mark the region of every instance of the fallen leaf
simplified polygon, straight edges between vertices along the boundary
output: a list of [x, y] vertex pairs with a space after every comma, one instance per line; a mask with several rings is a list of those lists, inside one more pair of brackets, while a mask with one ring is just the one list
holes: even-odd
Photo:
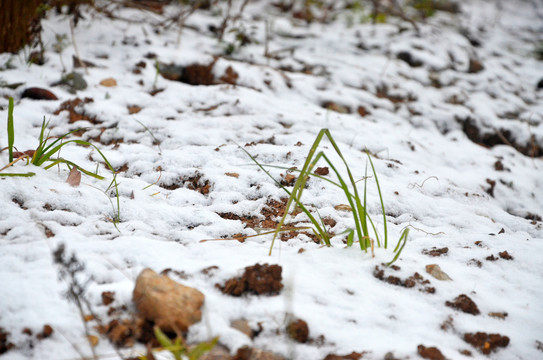
[[238, 173], [234, 173], [226, 172], [225, 175], [230, 177], [239, 178], [239, 174]]
[[89, 342], [92, 347], [96, 347], [97, 346], [99, 342], [99, 338], [97, 336], [93, 335], [88, 335], [87, 338]]
[[70, 171], [70, 172], [66, 181], [66, 182], [72, 186], [76, 187], [80, 185], [81, 179], [81, 173], [77, 168], [75, 165]]
[[107, 78], [100, 81], [100, 85], [107, 87], [113, 87], [117, 86], [117, 83], [115, 79], [113, 78]]
[[133, 106], [129, 106], [127, 107], [129, 114], [134, 114], [138, 113], [143, 109], [140, 106], [134, 105]]
[[440, 269], [439, 265], [435, 264], [429, 264], [431, 265], [426, 265], [426, 272], [438, 280], [444, 281], [447, 280], [452, 280], [447, 274]]
[[352, 211], [352, 210], [351, 206], [344, 204], [339, 204], [341, 205], [337, 205], [333, 208], [336, 210], [341, 211]]

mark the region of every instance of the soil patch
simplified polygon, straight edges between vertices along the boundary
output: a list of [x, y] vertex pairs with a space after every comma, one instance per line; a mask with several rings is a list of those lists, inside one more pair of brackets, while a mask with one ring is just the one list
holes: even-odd
[[394, 265], [388, 268], [383, 264], [380, 266], [382, 267], [376, 266], [373, 273], [374, 277], [382, 281], [386, 282], [390, 284], [407, 288], [414, 288], [417, 284], [421, 286], [420, 291], [427, 293], [435, 293], [435, 288], [430, 286], [431, 285], [430, 281], [426, 279], [421, 275], [417, 272], [405, 279], [401, 279], [400, 277], [385, 274], [386, 270], [391, 269], [395, 271], [400, 270], [400, 267]]
[[474, 315], [479, 315], [480, 312], [475, 302], [465, 294], [461, 294], [455, 298], [453, 302], [447, 301], [445, 303], [446, 306]]
[[417, 349], [418, 353], [421, 357], [425, 359], [436, 360], [445, 360], [445, 357], [444, 357], [439, 349], [435, 347], [426, 347], [423, 345], [418, 345]]
[[503, 336], [499, 334], [489, 334], [482, 332], [475, 333], [464, 333], [464, 340], [480, 351], [484, 354], [487, 355], [494, 351], [499, 347], [507, 347], [510, 341], [510, 340], [507, 336]]
[[277, 295], [283, 287], [282, 280], [282, 267], [278, 265], [258, 264], [253, 265], [245, 268], [245, 271], [241, 277], [237, 277], [227, 280], [223, 287], [217, 283], [216, 287], [220, 289], [223, 293], [238, 297], [246, 293], [261, 295]]

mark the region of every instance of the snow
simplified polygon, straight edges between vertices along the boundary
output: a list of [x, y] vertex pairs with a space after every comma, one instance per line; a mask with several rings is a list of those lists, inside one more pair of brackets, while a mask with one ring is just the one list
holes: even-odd
[[[462, 14], [440, 13], [420, 25], [420, 36], [408, 24], [392, 19], [386, 24], [358, 23], [350, 27], [341, 17], [329, 24], [305, 24], [280, 17], [267, 1], [250, 2], [240, 21], [257, 41], [217, 60], [213, 72], [219, 78], [230, 65], [239, 75], [236, 85], [194, 86], [157, 77], [155, 87], [165, 90], [152, 97], [156, 74], [155, 60], [145, 56], [153, 52], [161, 63], [181, 65], [208, 64], [223, 50], [207, 27], [222, 20], [212, 12], [200, 11], [189, 18], [177, 47], [178, 29], [158, 27], [159, 15], [119, 8], [118, 15], [136, 22], [110, 19], [100, 13], [85, 17], [74, 30], [81, 57], [96, 64], [84, 77], [89, 87], [72, 95], [64, 87], [50, 85], [72, 68], [73, 43], [58, 55], [53, 50], [56, 34], [69, 34], [68, 17], [50, 12], [42, 24], [47, 63], [42, 66], [26, 64], [24, 53], [0, 56], [0, 64], [12, 63], [0, 72], [1, 81], [26, 83], [18, 89], [0, 88], [0, 119], [7, 119], [7, 96], [15, 97], [15, 144], [19, 151], [35, 148], [42, 120], [50, 121], [51, 135], [60, 135], [82, 126], [93, 128], [82, 137], [96, 144], [115, 168], [128, 164], [128, 170], [118, 175], [121, 218], [117, 231], [112, 222], [117, 200], [108, 188], [112, 175], [100, 164], [103, 181], [84, 176], [78, 188], [66, 184], [68, 168], [43, 170], [20, 162], [5, 172], [36, 172], [34, 178], [0, 177], [0, 324], [17, 348], [0, 355], [1, 359], [71, 359], [91, 355], [77, 308], [65, 298], [66, 282], [60, 281], [51, 253], [61, 242], [86, 265], [85, 273], [90, 279], [87, 297], [98, 313], [107, 320], [107, 308], [100, 303], [102, 291], [115, 291], [114, 306], [129, 305], [136, 276], [147, 266], [158, 272], [168, 268], [185, 272], [187, 278], [171, 277], [206, 294], [203, 320], [189, 329], [188, 341], [204, 341], [216, 336], [233, 352], [244, 344], [267, 349], [292, 359], [323, 359], [326, 355], [368, 351], [364, 359], [382, 359], [390, 350], [399, 358], [418, 358], [416, 345], [437, 346], [447, 359], [468, 359], [459, 351], [469, 349], [473, 359], [535, 359], [542, 356], [536, 342], [543, 342], [543, 262], [543, 222], [524, 219], [529, 214], [543, 216], [543, 160], [521, 154], [508, 145], [485, 148], [469, 140], [456, 120], [470, 118], [488, 130], [508, 129], [518, 143], [543, 142], [543, 91], [534, 89], [543, 74], [543, 63], [531, 53], [543, 40], [543, 7], [536, 1], [501, 2], [478, 0], [462, 3]], [[262, 163], [300, 168], [320, 128], [329, 128], [357, 179], [363, 178], [369, 148], [378, 175], [388, 215], [389, 249], [376, 249], [375, 258], [355, 244], [348, 249], [336, 237], [331, 248], [319, 246], [303, 235], [283, 243], [278, 240], [271, 256], [267, 256], [272, 235], [248, 238], [244, 243], [229, 240], [200, 242], [240, 233], [251, 235], [258, 233], [236, 220], [225, 220], [217, 214], [258, 215], [269, 198], [277, 200], [286, 195], [238, 146], [245, 148]], [[280, 264], [283, 269], [283, 291], [277, 296], [228, 297], [214, 287], [257, 263]], [[405, 278], [418, 271], [436, 288], [435, 295], [388, 284], [373, 277], [374, 267], [391, 260], [396, 240], [407, 225], [411, 228], [408, 242], [396, 264], [402, 268], [391, 275]], [[337, 188], [312, 179], [303, 197], [324, 216], [337, 220], [336, 233], [353, 225], [349, 213], [334, 210], [334, 206], [348, 202]], [[463, 341], [463, 333], [479, 331], [509, 336], [511, 343], [486, 357]], [[68, 123], [67, 111], [54, 116], [61, 103], [76, 97], [95, 99], [83, 109], [102, 123]], [[283, 330], [290, 315], [307, 320], [312, 340], [324, 335], [323, 344], [298, 344], [287, 338]], [[60, 155], [92, 171], [101, 158], [94, 149], [68, 144]], [[212, 184], [208, 195], [183, 187], [172, 190], [163, 187], [197, 174]], [[478, 305], [482, 315], [475, 316], [444, 306], [460, 294], [466, 294]], [[22, 89], [33, 85], [53, 91], [60, 100], [42, 101], [21, 98]], [[253, 341], [228, 325], [241, 317], [264, 330]], [[375, 183], [369, 180], [368, 208], [379, 229], [383, 226]], [[27, 327], [37, 334], [46, 323], [54, 327], [53, 337], [32, 343], [22, 330]], [[426, 273], [424, 266], [436, 262], [453, 280], [440, 282]], [[255, 16], [267, 18], [271, 28], [268, 50], [281, 56], [275, 59], [264, 57], [265, 24]], [[399, 51], [409, 51], [424, 64], [416, 69], [395, 57]], [[342, 114], [320, 107], [327, 100], [350, 108], [351, 114]], [[95, 350], [102, 358], [113, 356], [113, 347], [103, 338]], [[479, 73], [467, 74], [468, 62], [474, 56], [486, 67]], [[375, 94], [386, 85], [389, 95], [411, 99], [397, 104]], [[449, 249], [447, 256], [431, 257], [421, 252], [433, 247]], [[106, 128], [101, 141], [122, 139], [122, 143], [105, 145], [89, 139], [99, 135], [101, 126]], [[486, 257], [506, 250], [514, 260], [485, 261]], [[460, 32], [463, 28], [482, 42], [475, 48]], [[0, 125], [0, 148], [7, 146], [7, 128]], [[111, 76], [119, 85], [107, 89], [98, 83]], [[321, 146], [339, 166], [329, 141]], [[140, 60], [147, 64], [140, 75], [131, 72]], [[495, 180], [494, 196], [489, 195], [487, 179]], [[140, 113], [129, 115], [126, 107], [140, 105]], [[507, 312], [506, 319], [491, 317], [488, 312]], [[219, 266], [209, 277], [200, 271], [211, 266]], [[371, 113], [363, 118], [356, 111], [362, 105]], [[9, 163], [6, 150], [0, 154], [2, 166]], [[453, 329], [439, 328], [451, 316]], [[498, 172], [493, 165], [500, 159], [506, 170]], [[167, 7], [165, 16], [175, 14], [175, 7]], [[127, 353], [141, 353], [143, 347], [137, 346]], [[432, 77], [437, 78], [441, 87], [432, 87]], [[226, 41], [232, 41], [235, 34], [225, 33]], [[304, 68], [313, 68], [313, 74], [300, 72]], [[282, 171], [269, 169], [277, 179]]]

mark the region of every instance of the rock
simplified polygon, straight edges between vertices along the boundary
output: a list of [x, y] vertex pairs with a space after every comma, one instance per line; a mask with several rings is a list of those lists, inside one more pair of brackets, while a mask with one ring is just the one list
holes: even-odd
[[23, 95], [22, 93], [22, 98], [28, 98], [36, 100], [58, 100], [57, 96], [55, 94], [48, 90], [36, 87], [32, 87], [24, 90]]
[[61, 80], [53, 84], [53, 86], [60, 85], [67, 87], [68, 91], [73, 94], [80, 90], [83, 90], [87, 88], [87, 83], [84, 79], [82, 75], [76, 72], [72, 72], [62, 76]]
[[136, 281], [136, 285], [133, 294], [133, 300], [138, 310], [143, 317], [159, 326], [163, 332], [186, 332], [189, 326], [200, 321], [202, 314], [200, 310], [204, 302], [205, 297], [200, 291], [180, 284], [163, 275], [159, 275], [152, 270], [147, 268], [140, 273]]
[[426, 265], [426, 272], [428, 273], [435, 278], [442, 281], [452, 280], [447, 274], [440, 269], [439, 265], [435, 264], [429, 264], [431, 265]]

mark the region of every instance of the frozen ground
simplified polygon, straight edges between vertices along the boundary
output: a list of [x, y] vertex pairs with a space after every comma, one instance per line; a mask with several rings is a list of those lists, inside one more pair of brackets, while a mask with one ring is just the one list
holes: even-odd
[[[6, 124], [9, 95], [15, 98], [15, 144], [19, 151], [35, 149], [43, 117], [50, 121], [53, 136], [81, 127], [90, 127], [79, 135], [97, 145], [119, 172], [120, 223], [114, 227], [115, 197], [107, 189], [112, 175], [100, 164], [103, 182], [84, 176], [78, 188], [66, 184], [67, 168], [43, 170], [20, 162], [4, 172], [36, 172], [31, 178], [2, 177], [0, 181], [0, 324], [15, 347], [0, 359], [73, 359], [91, 355], [77, 308], [63, 296], [68, 284], [60, 280], [51, 253], [61, 242], [86, 265], [87, 298], [103, 321], [110, 319], [101, 298], [102, 291], [115, 291], [114, 307], [131, 306], [131, 296], [136, 276], [143, 268], [172, 269], [171, 277], [206, 294], [204, 320], [190, 328], [188, 341], [203, 341], [215, 336], [233, 352], [245, 345], [266, 349], [293, 359], [322, 359], [330, 353], [366, 352], [363, 359], [383, 359], [389, 351], [398, 359], [417, 359], [417, 345], [436, 346], [447, 359], [534, 359], [543, 357], [543, 234], [541, 218], [543, 214], [543, 91], [536, 88], [543, 75], [543, 62], [533, 53], [543, 42], [543, 5], [537, 1], [474, 1], [462, 2], [460, 14], [439, 13], [419, 25], [419, 35], [410, 24], [392, 17], [386, 24], [350, 23], [344, 15], [328, 24], [297, 22], [265, 1], [250, 2], [241, 19], [229, 26], [243, 30], [253, 41], [214, 62], [215, 86], [192, 85], [156, 76], [156, 62], [185, 66], [196, 63], [206, 65], [225, 52], [208, 25], [219, 26], [222, 18], [211, 11], [199, 11], [188, 18], [178, 47], [178, 29], [155, 25], [177, 9], [167, 7], [163, 16], [131, 9], [117, 9], [116, 14], [132, 21], [108, 19], [103, 13], [85, 16], [74, 30], [80, 57], [97, 65], [81, 72], [89, 86], [73, 95], [54, 83], [73, 68], [68, 17], [50, 13], [42, 23], [47, 62], [42, 66], [26, 64], [24, 51], [18, 55], [0, 54], [3, 84], [25, 83], [16, 89], [1, 88], [0, 120]], [[286, 195], [240, 150], [241, 146], [266, 164], [300, 167], [321, 128], [329, 128], [357, 179], [364, 176], [367, 149], [373, 154], [388, 216], [389, 241], [394, 245], [403, 228], [410, 226], [410, 237], [397, 263], [400, 269], [385, 271], [404, 280], [418, 271], [436, 292], [392, 285], [373, 276], [375, 267], [393, 258], [393, 247], [375, 250], [375, 259], [355, 244], [348, 249], [337, 236], [331, 248], [320, 246], [304, 235], [277, 244], [269, 257], [270, 235], [249, 238], [243, 243], [231, 240], [199, 242], [205, 239], [257, 234], [238, 220], [228, 220], [226, 214], [263, 219], [262, 208]], [[282, 265], [284, 288], [278, 296], [227, 296], [215, 287], [257, 262]], [[305, 201], [323, 217], [335, 220], [335, 234], [353, 225], [348, 213], [334, 208], [347, 202], [338, 189], [313, 178], [304, 193]], [[511, 343], [487, 356], [464, 341], [464, 334], [478, 332], [508, 336]], [[68, 145], [61, 151], [62, 156], [94, 171], [101, 158], [94, 149]], [[287, 313], [307, 321], [312, 341], [302, 345], [288, 339], [284, 330]], [[77, 97], [93, 99], [76, 109], [91, 118], [70, 124], [67, 111], [54, 114], [63, 102]], [[481, 314], [475, 316], [444, 305], [463, 293], [475, 302]], [[20, 97], [24, 89], [33, 86], [52, 90], [59, 100], [41, 101]], [[381, 230], [383, 223], [374, 181], [369, 179], [368, 208]], [[243, 318], [263, 331], [253, 340], [229, 326], [231, 321]], [[453, 280], [440, 282], [425, 271], [428, 264], [438, 264]], [[116, 356], [106, 338], [95, 347], [101, 359]], [[238, 76], [235, 87], [220, 79], [230, 66]], [[46, 323], [54, 329], [52, 336], [39, 342], [35, 337]], [[55, 54], [56, 35], [67, 34], [67, 47]], [[0, 126], [0, 148], [7, 146], [6, 126]], [[116, 87], [101, 86], [100, 80], [116, 78]], [[449, 250], [440, 256], [427, 255], [433, 248]], [[235, 32], [225, 32], [225, 43], [234, 42]], [[2, 167], [8, 163], [7, 150], [0, 153]], [[332, 155], [329, 142], [323, 141], [323, 149]], [[137, 346], [126, 353], [136, 354], [143, 348]], [[283, 170], [271, 169], [278, 180]], [[135, 105], [142, 111], [128, 114]]]

